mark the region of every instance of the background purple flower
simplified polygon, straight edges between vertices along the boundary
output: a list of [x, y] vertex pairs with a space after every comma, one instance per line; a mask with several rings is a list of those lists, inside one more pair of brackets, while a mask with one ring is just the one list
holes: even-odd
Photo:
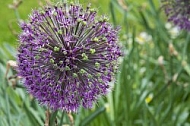
[[188, 0], [165, 0], [161, 1], [163, 2], [163, 7], [165, 10], [167, 17], [168, 15], [168, 20], [173, 22], [174, 24], [178, 26], [182, 29], [190, 30], [190, 1]]
[[86, 108], [91, 108], [94, 101], [96, 101], [98, 97], [106, 94], [109, 89], [109, 82], [112, 81], [117, 65], [117, 60], [121, 53], [116, 41], [117, 41], [117, 34], [118, 30], [113, 28], [107, 21], [107, 18], [104, 16], [96, 18], [96, 9], [91, 9], [89, 5], [84, 10], [81, 5], [73, 4], [57, 4], [59, 5], [45, 7], [42, 9], [32, 11], [34, 12], [29, 16], [29, 21], [21, 23], [22, 32], [19, 37], [20, 43], [18, 57], [18, 74], [23, 77], [25, 86], [30, 93], [42, 104], [47, 106], [54, 110], [59, 109], [69, 112], [76, 112], [81, 104]]

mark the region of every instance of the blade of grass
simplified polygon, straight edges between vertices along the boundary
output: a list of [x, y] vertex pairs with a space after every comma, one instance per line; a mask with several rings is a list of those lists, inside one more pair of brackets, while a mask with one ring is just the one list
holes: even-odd
[[105, 107], [102, 107], [98, 109], [93, 113], [87, 117], [81, 122], [80, 126], [86, 126], [87, 125], [94, 119], [99, 115], [104, 112], [105, 112], [106, 108], [105, 110]]

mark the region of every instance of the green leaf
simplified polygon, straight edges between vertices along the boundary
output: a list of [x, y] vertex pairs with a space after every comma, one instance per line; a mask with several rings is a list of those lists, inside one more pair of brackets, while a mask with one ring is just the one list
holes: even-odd
[[98, 109], [93, 113], [87, 117], [81, 122], [80, 126], [86, 126], [87, 125], [94, 119], [99, 115], [104, 112], [105, 112], [106, 108], [105, 110], [105, 107], [102, 107]]

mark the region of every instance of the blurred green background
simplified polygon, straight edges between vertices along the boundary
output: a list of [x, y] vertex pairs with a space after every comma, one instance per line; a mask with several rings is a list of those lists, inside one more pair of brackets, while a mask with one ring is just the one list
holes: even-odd
[[[137, 1], [131, 0], [79, 0], [81, 4], [85, 4], [92, 3], [92, 6], [98, 8], [98, 15], [104, 14], [110, 16], [110, 22], [115, 26], [120, 26], [119, 43], [121, 44], [124, 54], [123, 58], [119, 58], [120, 66], [117, 76], [116, 74], [116, 82], [113, 86], [113, 91], [104, 98], [99, 99], [98, 103], [94, 105], [93, 109], [89, 110], [81, 108], [78, 114], [72, 114], [75, 126], [141, 126], [190, 126], [190, 85], [190, 55], [189, 51], [190, 47], [189, 43], [190, 39], [190, 35], [188, 32], [180, 30], [180, 29], [167, 21], [164, 12], [161, 8], [161, 2], [158, 0], [141, 0]], [[9, 80], [5, 79], [5, 75], [7, 66], [7, 61], [14, 60], [17, 52], [18, 41], [17, 36], [19, 34], [20, 30], [18, 26], [18, 19], [26, 20], [32, 9], [38, 8], [40, 6], [40, 2], [44, 3], [44, 1], [36, 0], [23, 0], [19, 7], [16, 9], [11, 8], [14, 3], [19, 2], [16, 0], [0, 0], [0, 7], [0, 65], [0, 126], [40, 126], [44, 125], [45, 117], [45, 108], [41, 106], [28, 94], [20, 81], [9, 77], [11, 77], [17, 73], [12, 68], [8, 73]], [[57, 114], [57, 121], [59, 126], [66, 125], [71, 123], [66, 113], [59, 111]]]

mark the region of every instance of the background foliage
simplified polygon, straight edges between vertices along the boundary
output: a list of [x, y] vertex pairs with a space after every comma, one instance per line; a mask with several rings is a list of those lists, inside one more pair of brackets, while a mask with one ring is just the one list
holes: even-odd
[[[190, 53], [188, 52], [190, 47], [190, 35], [188, 32], [179, 30], [178, 28], [167, 22], [166, 18], [162, 9], [159, 0], [142, 0], [138, 1], [130, 0], [80, 0], [80, 3], [85, 5], [90, 2], [95, 7], [99, 8], [99, 14], [105, 14], [110, 17], [110, 21], [116, 26], [120, 25], [121, 29], [119, 38], [124, 53], [124, 57], [120, 59], [120, 70], [116, 76], [117, 80], [115, 84], [113, 84], [113, 91], [107, 95], [107, 97], [100, 99], [98, 103], [94, 105], [93, 110], [85, 110], [81, 108], [78, 114], [73, 114], [74, 122], [76, 126], [83, 126], [87, 125], [94, 126], [190, 126], [190, 84]], [[12, 69], [8, 72], [8, 79], [5, 78], [7, 60], [16, 60], [16, 49], [18, 45], [17, 36], [20, 30], [18, 27], [18, 19], [26, 19], [32, 8], [36, 8], [39, 7], [40, 0], [24, 0], [17, 9], [11, 8], [16, 0], [8, 0], [4, 1], [0, 1], [0, 13], [1, 17], [0, 22], [0, 81], [0, 126], [40, 126], [44, 125], [46, 108], [39, 105], [31, 95], [27, 94], [25, 89], [19, 79], [14, 85], [15, 79], [11, 77], [17, 73]], [[59, 111], [57, 113], [57, 119], [58, 125], [68, 124], [72, 123], [66, 113]]]

